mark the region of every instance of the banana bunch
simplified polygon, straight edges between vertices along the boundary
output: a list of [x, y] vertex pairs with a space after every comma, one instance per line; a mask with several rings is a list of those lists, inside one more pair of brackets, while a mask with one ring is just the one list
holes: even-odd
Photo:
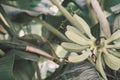
[[[103, 64], [105, 64], [110, 68], [114, 70], [118, 70], [120, 67], [120, 52], [117, 50], [120, 49], [120, 43], [118, 43], [120, 42], [114, 43], [120, 39], [120, 30], [119, 30], [114, 33], [107, 39], [106, 40], [101, 38], [100, 42], [98, 43], [100, 44], [96, 44], [96, 40], [97, 40], [91, 33], [89, 26], [82, 18], [75, 14], [74, 13], [73, 18], [79, 23], [80, 27], [80, 28], [78, 29], [69, 25], [67, 27], [67, 32], [66, 30], [65, 35], [72, 41], [70, 42], [62, 42], [61, 46], [67, 50], [71, 52], [79, 52], [83, 53], [79, 55], [77, 54], [71, 54], [68, 58], [68, 59], [70, 62], [74, 62], [74, 63], [83, 61], [89, 58], [89, 59], [93, 59], [90, 57], [94, 54], [96, 56], [95, 65], [96, 69], [97, 69], [104, 79], [105, 80], [107, 80], [107, 78], [103, 68]], [[83, 30], [81, 33], [80, 29], [81, 27], [81, 30]]]

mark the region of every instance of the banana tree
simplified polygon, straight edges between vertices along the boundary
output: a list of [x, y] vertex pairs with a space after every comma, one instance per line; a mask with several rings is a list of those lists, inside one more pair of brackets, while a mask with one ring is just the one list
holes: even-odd
[[[119, 43], [120, 35], [119, 37], [120, 32], [119, 27], [119, 15], [120, 9], [119, 5], [120, 1], [118, 0], [64, 0], [63, 2], [59, 0], [50, 0], [46, 4], [44, 0], [15, 0], [17, 1], [8, 0], [10, 1], [2, 0], [0, 2], [0, 30], [2, 37], [0, 41], [0, 67], [1, 65], [0, 72], [0, 79], [3, 80], [43, 80], [40, 72], [40, 68], [38, 65], [40, 61], [46, 60], [50, 60], [59, 65], [55, 72], [50, 74], [45, 80], [89, 80], [119, 80], [120, 78], [119, 76], [120, 72], [119, 70], [120, 66], [119, 60], [120, 61]], [[31, 24], [37, 24], [42, 25], [42, 30], [37, 30], [35, 35], [32, 33], [32, 29], [36, 26], [31, 27]], [[55, 13], [51, 8], [56, 6], [58, 13]], [[22, 29], [24, 32], [24, 36], [19, 36], [19, 33]], [[59, 48], [59, 54], [56, 50], [58, 49], [57, 45], [63, 48]], [[59, 56], [60, 54], [64, 54], [64, 57]], [[42, 35], [38, 34], [41, 31]], [[6, 34], [8, 36], [6, 39]], [[37, 72], [37, 77], [35, 76]], [[65, 52], [63, 51], [65, 48]]]

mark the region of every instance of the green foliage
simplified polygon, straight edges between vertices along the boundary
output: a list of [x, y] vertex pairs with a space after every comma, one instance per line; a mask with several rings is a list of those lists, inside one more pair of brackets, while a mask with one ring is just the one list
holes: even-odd
[[14, 66], [13, 70], [14, 74], [14, 76], [15, 80], [32, 80], [32, 79], [34, 75], [34, 69], [33, 62], [25, 60], [16, 60]]
[[13, 68], [15, 56], [14, 54], [7, 54], [9, 55], [4, 56], [6, 57], [0, 58], [0, 79], [3, 80], [14, 80], [13, 75]]
[[110, 11], [111, 11], [111, 7], [112, 7], [120, 3], [120, 0], [105, 0], [105, 10]]
[[[40, 4], [40, 0], [16, 0], [17, 4], [17, 6], [23, 9], [30, 9], [32, 5], [33, 6], [34, 4], [34, 6], [38, 4], [39, 2]], [[23, 2], [24, 2], [24, 3], [23, 4]]]
[[[33, 62], [20, 58], [16, 57], [15, 53], [16, 53], [18, 52], [13, 50], [9, 52], [8, 52], [6, 56], [1, 58], [0, 61], [0, 68], [1, 66], [0, 71], [0, 79], [3, 80], [32, 80], [32, 79], [34, 75], [34, 71]], [[21, 55], [21, 53], [18, 54]], [[25, 54], [24, 58], [26, 56]], [[29, 58], [30, 60], [30, 57]]]

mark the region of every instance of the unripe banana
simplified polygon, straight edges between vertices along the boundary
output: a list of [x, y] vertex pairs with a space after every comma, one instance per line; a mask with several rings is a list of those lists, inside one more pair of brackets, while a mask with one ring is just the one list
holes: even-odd
[[108, 53], [106, 49], [103, 50], [104, 53], [103, 58], [104, 56], [104, 60], [107, 66], [114, 70], [118, 70], [120, 67], [120, 59], [117, 57], [113, 55]]
[[120, 49], [120, 44], [118, 42], [117, 44], [111, 45], [106, 45], [105, 48], [111, 48], [116, 49]]
[[106, 43], [109, 43], [120, 38], [119, 33], [120, 35], [120, 30], [118, 30], [112, 34], [111, 37], [109, 37], [106, 41]]
[[77, 44], [65, 42], [64, 41], [61, 45], [62, 47], [71, 52], [81, 52], [81, 51], [86, 49], [90, 46], [81, 46]]
[[101, 58], [102, 54], [103, 53], [99, 53], [96, 61], [96, 68], [104, 79], [105, 80], [107, 80], [107, 78], [103, 68], [102, 61], [102, 56]]
[[120, 52], [115, 51], [108, 49], [108, 52], [113, 55], [119, 58], [120, 58]]
[[76, 63], [78, 62], [82, 62], [82, 61], [86, 60], [91, 53], [92, 52], [86, 51], [82, 51], [84, 52], [80, 55], [76, 54], [71, 54], [68, 59], [68, 61]]
[[78, 30], [76, 28], [69, 25], [67, 27], [67, 31], [70, 31], [75, 33], [87, 40], [90, 40], [86, 37], [85, 36], [85, 35]]
[[88, 41], [83, 38], [77, 34], [70, 31], [66, 31], [66, 33], [65, 33], [68, 38], [72, 41], [78, 44], [83, 45], [90, 45], [91, 41], [90, 40]]
[[[78, 25], [79, 30], [69, 25], [67, 27], [66, 36], [72, 41], [74, 42], [72, 43], [63, 42], [61, 45], [66, 49], [71, 52], [82, 52], [82, 54], [81, 55], [75, 54], [71, 54], [68, 58], [69, 61], [72, 62], [76, 63], [79, 62], [83, 61], [93, 54], [94, 54], [98, 57], [97, 58], [95, 66], [98, 71], [99, 71], [101, 75], [104, 79], [104, 80], [108, 80], [104, 71], [102, 62], [103, 60], [105, 64], [110, 68], [114, 70], [116, 70], [120, 69], [120, 53], [116, 51], [116, 49], [120, 49], [120, 43], [117, 43], [117, 44], [114, 42], [120, 39], [120, 36], [117, 36], [120, 34], [120, 30], [117, 31], [111, 35], [112, 36], [107, 39], [108, 40], [102, 40], [101, 38], [101, 41], [99, 45], [95, 45], [95, 40], [97, 40], [93, 37], [95, 36], [92, 36], [89, 25], [80, 17], [78, 15], [74, 14], [73, 17], [78, 23], [81, 26], [79, 27]], [[84, 30], [82, 32], [78, 31], [80, 30]], [[112, 41], [114, 44], [110, 44]], [[92, 50], [92, 54], [91, 52]]]
[[77, 19], [75, 20], [78, 21], [80, 23], [80, 27], [83, 28], [84, 32], [87, 34], [90, 39], [94, 40], [95, 39], [91, 34], [90, 28], [88, 24], [79, 16], [75, 14], [74, 13], [73, 18]]

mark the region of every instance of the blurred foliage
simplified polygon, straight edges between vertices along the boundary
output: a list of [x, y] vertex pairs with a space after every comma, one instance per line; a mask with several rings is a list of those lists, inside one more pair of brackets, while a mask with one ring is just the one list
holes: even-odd
[[111, 9], [110, 8], [120, 3], [120, 0], [105, 0], [105, 4], [104, 7], [105, 5], [105, 10], [108, 11], [112, 12], [111, 11]]

